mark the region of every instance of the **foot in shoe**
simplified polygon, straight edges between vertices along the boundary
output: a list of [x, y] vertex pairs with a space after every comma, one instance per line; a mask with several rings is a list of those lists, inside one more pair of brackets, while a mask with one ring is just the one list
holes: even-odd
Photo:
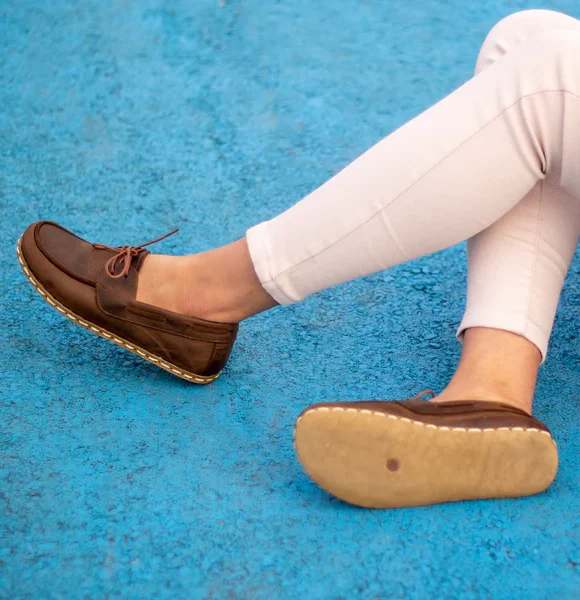
[[247, 316], [236, 310], [237, 304], [231, 285], [222, 280], [223, 270], [215, 262], [213, 255], [219, 249], [212, 252], [179, 256], [149, 254], [145, 257], [140, 271], [136, 297], [137, 301], [175, 312], [187, 316], [202, 318], [206, 320], [228, 323], [238, 322]]
[[425, 401], [416, 398], [402, 401], [377, 401], [316, 404], [307, 408], [297, 419], [295, 431], [295, 446], [299, 460], [307, 473], [319, 486], [344, 501], [360, 506], [374, 508], [397, 508], [472, 499], [515, 497], [537, 494], [550, 486], [557, 472], [558, 456], [556, 445], [547, 427], [524, 411], [506, 404], [472, 400], [440, 402]]
[[[178, 295], [169, 295], [170, 300], [163, 300], [153, 294], [147, 285], [141, 287], [140, 276], [149, 253], [145, 247], [152, 242], [136, 246], [111, 247], [87, 242], [52, 221], [42, 221], [30, 225], [19, 241], [17, 251], [19, 260], [27, 278], [48, 303], [69, 319], [162, 368], [191, 382], [208, 383], [216, 379], [228, 360], [238, 331], [238, 323], [203, 318], [187, 310], [185, 303], [180, 304]], [[188, 257], [160, 257], [171, 258], [171, 274], [180, 274], [179, 265]], [[168, 283], [163, 283], [166, 292]]]
[[201, 253], [182, 256], [173, 256], [149, 254], [145, 258], [140, 271], [136, 297], [138, 301], [186, 315], [224, 323], [238, 323], [248, 317], [273, 307], [277, 304], [264, 289], [255, 272], [245, 237], [230, 244]]

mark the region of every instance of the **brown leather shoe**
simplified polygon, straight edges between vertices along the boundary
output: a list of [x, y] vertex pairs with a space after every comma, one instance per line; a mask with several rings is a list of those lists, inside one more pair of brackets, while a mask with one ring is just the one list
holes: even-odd
[[114, 248], [85, 241], [53, 222], [42, 221], [30, 225], [18, 242], [17, 252], [20, 263], [28, 279], [45, 300], [61, 313], [76, 323], [179, 377], [195, 383], [205, 384], [213, 381], [219, 376], [229, 357], [238, 331], [238, 325], [208, 321], [179, 314], [135, 301], [139, 271], [148, 252], [145, 246], [165, 238], [166, 236], [139, 246], [125, 246]]
[[415, 399], [400, 401], [378, 401], [316, 404], [307, 408], [297, 419], [295, 431], [295, 446], [299, 459], [309, 476], [322, 488], [346, 502], [369, 508], [397, 508], [471, 499], [515, 497], [540, 493], [551, 484], [557, 472], [558, 456], [556, 445], [547, 427], [521, 410], [502, 404], [480, 401], [462, 401], [438, 403]]

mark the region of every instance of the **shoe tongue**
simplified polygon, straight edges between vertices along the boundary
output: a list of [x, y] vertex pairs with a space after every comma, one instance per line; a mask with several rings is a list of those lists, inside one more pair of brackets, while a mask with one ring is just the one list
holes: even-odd
[[148, 250], [144, 248], [140, 251], [138, 255], [132, 258], [131, 266], [139, 273], [141, 268], [142, 268], [145, 257], [150, 254], [149, 250]]
[[[138, 284], [139, 271], [142, 267], [144, 259], [150, 252], [143, 248], [136, 256], [131, 256], [131, 267], [128, 271], [126, 277], [112, 277], [107, 272], [104, 265], [99, 279], [103, 285], [97, 287], [98, 300], [101, 306], [112, 315], [121, 315], [129, 303], [135, 300]], [[115, 266], [115, 274], [121, 273], [125, 266], [121, 262]], [[106, 256], [110, 258], [112, 254], [107, 251]]]

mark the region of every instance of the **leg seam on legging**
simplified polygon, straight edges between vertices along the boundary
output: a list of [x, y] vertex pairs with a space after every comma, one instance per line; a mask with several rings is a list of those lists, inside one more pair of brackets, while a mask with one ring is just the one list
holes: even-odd
[[[420, 177], [411, 183], [411, 185], [400, 193], [387, 204], [379, 209], [368, 218], [353, 229], [328, 246], [286, 269], [278, 274], [273, 278], [275, 280], [290, 271], [328, 250], [348, 237], [378, 216], [379, 214], [390, 206], [454, 153], [456, 152], [476, 135], [490, 125], [507, 111], [517, 105], [523, 100], [531, 97], [548, 93], [561, 93], [569, 95], [580, 100], [580, 96], [567, 90], [558, 89], [556, 90], [545, 90], [523, 96], [509, 106], [505, 108], [497, 115], [487, 123], [471, 135], [458, 146], [452, 150], [439, 161], [429, 169]], [[544, 177], [547, 174], [543, 173]]]
[[531, 298], [533, 285], [536, 273], [536, 269], [538, 254], [538, 249], [542, 220], [542, 212], [544, 197], [545, 179], [541, 181], [539, 203], [538, 214], [536, 226], [536, 234], [534, 242], [534, 250], [532, 270], [528, 292], [527, 305], [524, 314], [522, 330], [525, 332], [531, 303]]

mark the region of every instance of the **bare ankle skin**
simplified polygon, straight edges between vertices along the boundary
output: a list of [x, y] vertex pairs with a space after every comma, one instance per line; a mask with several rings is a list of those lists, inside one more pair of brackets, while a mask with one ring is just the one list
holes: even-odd
[[531, 414], [534, 393], [539, 367], [541, 363], [541, 354], [537, 347], [525, 338], [516, 334], [502, 330], [478, 327], [466, 330], [460, 362], [452, 379], [446, 387], [433, 401], [438, 402], [457, 400], [487, 400], [512, 405]]
[[251, 316], [274, 307], [278, 304], [264, 289], [255, 272], [245, 237], [230, 244], [202, 253], [178, 257], [152, 254], [146, 257], [140, 274], [136, 300], [185, 315], [220, 322], [237, 323]]

